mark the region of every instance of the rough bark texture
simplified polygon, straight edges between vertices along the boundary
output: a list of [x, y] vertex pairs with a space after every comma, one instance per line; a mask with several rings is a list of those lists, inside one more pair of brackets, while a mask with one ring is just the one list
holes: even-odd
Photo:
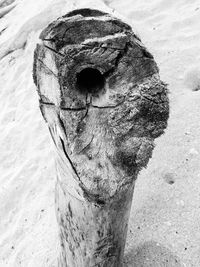
[[40, 99], [40, 108], [49, 128], [56, 147], [57, 155], [56, 214], [60, 230], [61, 254], [58, 266], [81, 267], [101, 266], [108, 267], [117, 267], [122, 266], [122, 262], [127, 230], [128, 221], [135, 181], [140, 170], [147, 165], [154, 146], [154, 139], [162, 134], [167, 125], [169, 110], [166, 85], [160, 81], [157, 66], [152, 56], [143, 45], [140, 40], [132, 31], [131, 27], [118, 19], [97, 10], [83, 9], [73, 11], [51, 23], [40, 35], [41, 43], [37, 45], [35, 52], [33, 75]]

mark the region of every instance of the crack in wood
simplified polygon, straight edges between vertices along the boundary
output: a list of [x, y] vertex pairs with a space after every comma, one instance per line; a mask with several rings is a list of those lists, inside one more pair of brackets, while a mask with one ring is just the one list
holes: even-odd
[[40, 59], [37, 60], [51, 73], [54, 77], [58, 78], [58, 77], [46, 64]]
[[[88, 107], [96, 108], [100, 109], [104, 109], [115, 108], [123, 104], [125, 100], [125, 96], [124, 99], [124, 100], [119, 103], [115, 105], [102, 106], [98, 106], [91, 104], [87, 103], [85, 107], [76, 108], [72, 108], [60, 106], [58, 107], [62, 110], [73, 111], [80, 111], [87, 110], [88, 112]], [[55, 106], [56, 108], [56, 105], [55, 104], [50, 102], [46, 102], [41, 99], [39, 100], [40, 104], [45, 105]], [[84, 115], [84, 119], [85, 117], [87, 115]]]
[[[148, 101], [153, 103], [157, 105], [163, 104], [167, 104], [166, 103], [165, 101], [159, 101], [159, 102], [154, 100], [153, 98], [149, 98], [146, 94], [145, 96], [142, 92], [140, 92], [140, 96], [145, 99], [148, 100]], [[155, 96], [154, 97], [155, 99]]]
[[75, 167], [71, 159], [67, 153], [66, 151], [64, 142], [62, 138], [60, 136], [60, 140], [62, 145], [63, 151], [71, 166], [74, 171], [74, 172], [81, 183], [81, 180]]
[[55, 104], [51, 102], [46, 102], [41, 99], [39, 99], [39, 103], [42, 105], [46, 105], [55, 106]]
[[[57, 181], [59, 183], [60, 187], [62, 190], [64, 194], [66, 194], [66, 190], [68, 194], [77, 200], [83, 203], [85, 201], [83, 200], [82, 200], [79, 198], [70, 193], [70, 192], [67, 188], [67, 184], [66, 186], [63, 182], [62, 184], [61, 182], [58, 178]], [[63, 185], [65, 185], [65, 188], [63, 188]]]
[[[122, 51], [125, 49], [118, 47], [108, 46], [106, 45], [105, 47], [105, 43], [99, 44], [101, 45], [95, 45], [89, 44], [79, 43], [81, 44], [76, 44], [70, 45], [72, 44], [66, 44], [65, 47], [74, 48], [79, 48], [80, 46], [85, 47], [99, 48], [103, 48], [117, 50], [122, 50]], [[53, 39], [43, 39], [43, 41], [57, 42], [56, 41], [56, 40], [52, 38]], [[94, 42], [96, 42], [95, 40]]]
[[118, 66], [119, 64], [121, 59], [127, 54], [129, 46], [129, 44], [130, 43], [126, 42], [124, 49], [118, 53], [117, 57], [115, 59], [114, 67], [111, 68], [111, 69], [104, 73], [104, 77], [106, 77], [106, 78], [110, 76], [114, 73], [117, 68], [118, 70]]
[[65, 55], [61, 53], [50, 47], [44, 44], [44, 48], [45, 47], [55, 53], [59, 55], [60, 56], [65, 57]]
[[74, 108], [70, 108], [61, 106], [60, 107], [61, 110], [74, 111], [79, 111], [86, 110], [87, 107]]
[[79, 152], [76, 153], [79, 154], [80, 154], [89, 147], [92, 142], [94, 138], [94, 134], [93, 134], [91, 139], [89, 143], [82, 148]]

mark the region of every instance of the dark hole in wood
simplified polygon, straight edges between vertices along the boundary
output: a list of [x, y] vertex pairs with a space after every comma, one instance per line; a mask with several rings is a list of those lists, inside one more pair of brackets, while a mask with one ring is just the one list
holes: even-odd
[[99, 70], [92, 68], [86, 68], [81, 71], [82, 72], [77, 73], [76, 80], [76, 88], [82, 93], [92, 93], [92, 94], [100, 92], [104, 87], [105, 83], [105, 79], [104, 77]]

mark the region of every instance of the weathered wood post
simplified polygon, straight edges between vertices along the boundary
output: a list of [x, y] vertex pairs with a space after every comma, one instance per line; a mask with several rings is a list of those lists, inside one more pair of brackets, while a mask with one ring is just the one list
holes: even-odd
[[130, 26], [116, 18], [100, 11], [88, 9], [80, 9], [69, 13], [50, 24], [40, 35], [41, 43], [37, 44], [35, 51], [33, 77], [38, 90], [41, 111], [54, 141], [57, 153], [56, 213], [60, 231], [61, 249], [61, 255], [59, 259], [59, 266], [80, 267], [92, 267], [96, 266], [115, 267], [122, 266], [122, 262], [126, 238], [128, 222], [135, 181], [140, 170], [147, 165], [154, 146], [154, 139], [162, 134], [167, 125], [168, 113], [168, 102], [166, 85], [160, 81], [157, 66], [152, 56], [133, 32]]

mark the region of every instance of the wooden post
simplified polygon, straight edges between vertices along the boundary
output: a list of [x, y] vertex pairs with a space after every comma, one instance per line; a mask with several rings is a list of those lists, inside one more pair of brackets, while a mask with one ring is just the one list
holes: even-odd
[[97, 10], [85, 9], [73, 11], [51, 23], [40, 35], [41, 42], [37, 46], [35, 50], [33, 76], [39, 95], [42, 114], [49, 127], [57, 151], [56, 164], [57, 169], [56, 198], [56, 213], [60, 231], [61, 251], [59, 262], [59, 266], [80, 267], [92, 267], [96, 266], [117, 267], [122, 266], [123, 255], [125, 246], [128, 222], [135, 181], [140, 170], [147, 165], [154, 146], [154, 139], [162, 134], [167, 125], [169, 110], [166, 85], [160, 81], [157, 66], [152, 56], [133, 32], [130, 26], [115, 17]]

